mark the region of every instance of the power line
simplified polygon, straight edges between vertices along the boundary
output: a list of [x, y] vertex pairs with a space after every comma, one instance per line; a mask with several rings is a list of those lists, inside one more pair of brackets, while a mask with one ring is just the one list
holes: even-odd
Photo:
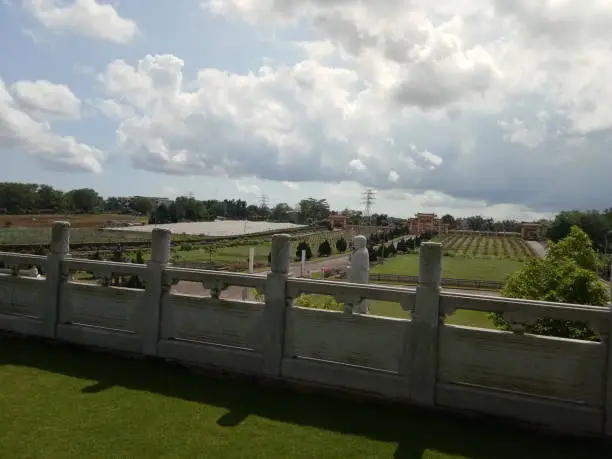
[[368, 223], [371, 227], [371, 214], [372, 208], [376, 199], [376, 191], [368, 187], [362, 194], [362, 199], [361, 201], [365, 208], [364, 213], [365, 218], [368, 220]]

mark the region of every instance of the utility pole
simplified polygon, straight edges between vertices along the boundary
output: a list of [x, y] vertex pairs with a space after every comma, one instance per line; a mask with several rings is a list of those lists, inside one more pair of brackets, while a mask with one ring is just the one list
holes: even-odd
[[367, 220], [370, 227], [371, 225], [371, 211], [375, 201], [376, 197], [376, 193], [373, 189], [369, 188], [362, 193], [362, 199], [361, 201], [365, 208], [364, 212], [364, 216]]

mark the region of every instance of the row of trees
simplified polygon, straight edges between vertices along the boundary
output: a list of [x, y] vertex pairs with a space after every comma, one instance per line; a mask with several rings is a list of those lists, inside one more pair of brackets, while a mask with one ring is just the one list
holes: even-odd
[[560, 212], [548, 225], [546, 233], [547, 238], [553, 242], [557, 242], [569, 235], [573, 226], [578, 227], [585, 232], [592, 242], [594, 249], [599, 252], [612, 252], [612, 209], [607, 209], [603, 211], [589, 210], [591, 211], [568, 211]]

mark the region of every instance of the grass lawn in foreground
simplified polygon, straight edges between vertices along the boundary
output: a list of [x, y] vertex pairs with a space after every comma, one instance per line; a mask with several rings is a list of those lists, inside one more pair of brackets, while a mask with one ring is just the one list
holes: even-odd
[[[444, 256], [442, 259], [442, 277], [473, 280], [485, 280], [504, 281], [507, 276], [517, 271], [523, 266], [524, 263], [514, 260], [499, 258], [472, 258], [457, 256]], [[376, 266], [371, 269], [371, 273], [410, 275], [418, 275], [419, 267], [419, 254], [406, 254], [387, 259], [381, 264]]]
[[381, 405], [365, 401], [351, 401], [318, 394], [307, 394], [260, 387], [250, 382], [216, 379], [163, 363], [132, 360], [64, 345], [53, 345], [0, 337], [0, 458], [31, 458], [49, 459], [66, 458], [223, 458], [305, 458], [328, 459], [338, 458], [473, 459], [602, 459], [611, 456], [610, 444], [599, 440], [571, 439], [524, 430], [514, 426], [490, 421], [480, 421], [398, 405]]

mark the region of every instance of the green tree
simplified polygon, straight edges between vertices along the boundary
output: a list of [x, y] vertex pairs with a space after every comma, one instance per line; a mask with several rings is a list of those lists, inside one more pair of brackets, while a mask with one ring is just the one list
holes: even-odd
[[55, 189], [51, 186], [47, 185], [40, 185], [37, 191], [37, 208], [40, 210], [50, 210], [54, 212], [58, 212], [64, 208], [65, 201], [63, 192]]
[[328, 240], [326, 240], [320, 244], [318, 249], [318, 253], [320, 257], [330, 256], [332, 253], [332, 248]]
[[103, 201], [96, 191], [90, 188], [84, 188], [80, 189], [75, 189], [68, 192], [65, 194], [67, 205], [71, 210], [84, 213], [90, 213], [103, 203]]
[[[599, 306], [604, 306], [609, 302], [606, 288], [597, 275], [598, 261], [589, 238], [580, 228], [573, 226], [566, 237], [557, 243], [551, 243], [544, 258], [531, 261], [522, 269], [509, 277], [502, 291], [502, 296], [513, 298]], [[596, 339], [596, 334], [583, 323], [542, 318], [538, 318], [534, 324], [527, 327], [526, 332], [530, 333], [578, 339]], [[492, 314], [495, 325], [508, 331], [511, 327], [501, 314]]]
[[131, 208], [137, 212], [141, 214], [146, 215], [150, 214], [153, 210], [153, 203], [150, 198], [142, 197], [136, 197], [131, 204]]
[[441, 217], [441, 222], [444, 224], [448, 224], [452, 229], [455, 225], [455, 219], [452, 215], [448, 214], [446, 214]]
[[335, 244], [336, 248], [339, 253], [345, 253], [348, 245], [346, 239], [343, 237], [341, 237], [341, 238], [337, 240]]
[[306, 251], [305, 255], [307, 260], [311, 259], [313, 255], [312, 250], [310, 246], [307, 242], [303, 241], [298, 244], [298, 245], [296, 249], [296, 259], [301, 260], [302, 249]]
[[270, 220], [274, 221], [283, 222], [290, 222], [292, 219], [292, 214], [293, 212], [290, 206], [286, 203], [280, 203], [273, 207], [269, 216]]

